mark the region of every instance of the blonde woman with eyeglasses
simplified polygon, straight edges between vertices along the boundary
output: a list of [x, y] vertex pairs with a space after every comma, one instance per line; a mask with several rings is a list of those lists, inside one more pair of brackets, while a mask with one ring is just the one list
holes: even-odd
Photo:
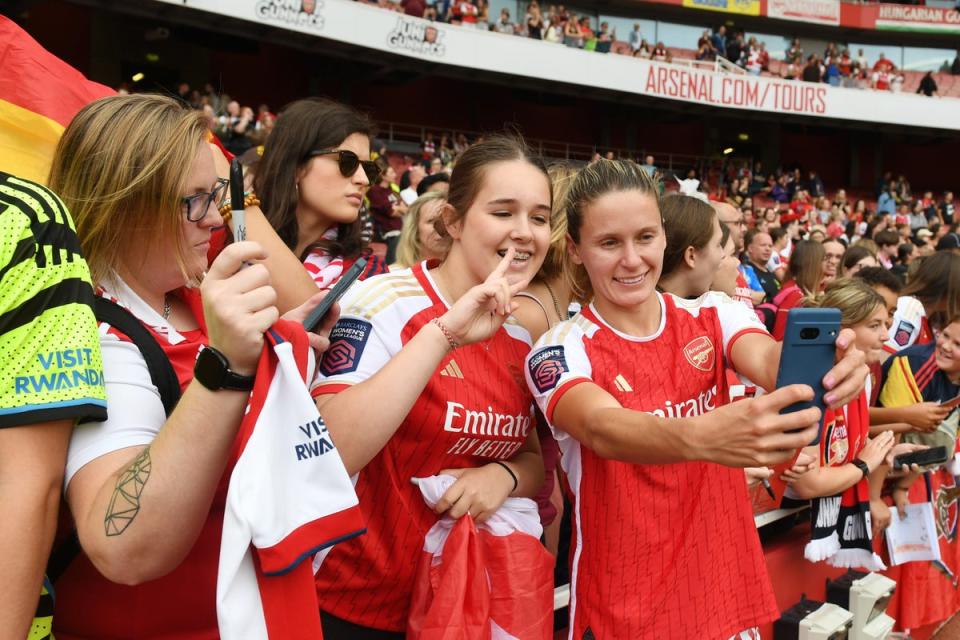
[[[98, 296], [117, 305], [130, 326], [122, 330], [101, 321], [100, 330], [108, 419], [103, 422], [80, 422], [72, 432], [65, 472], [65, 492], [83, 553], [71, 562], [55, 586], [58, 598], [55, 633], [60, 638], [119, 637], [189, 639], [218, 636], [215, 595], [227, 476], [225, 469], [252, 385], [255, 366], [263, 347], [263, 333], [281, 316], [261, 245], [249, 241], [232, 244], [207, 264], [213, 230], [224, 223], [218, 209], [224, 199], [227, 182], [217, 176], [203, 115], [163, 96], [132, 95], [104, 98], [84, 107], [67, 127], [57, 149], [48, 181], [73, 211], [80, 245], [89, 263]], [[152, 341], [170, 365], [170, 384], [155, 382], [143, 350]], [[323, 297], [318, 293], [289, 318], [300, 319]]]

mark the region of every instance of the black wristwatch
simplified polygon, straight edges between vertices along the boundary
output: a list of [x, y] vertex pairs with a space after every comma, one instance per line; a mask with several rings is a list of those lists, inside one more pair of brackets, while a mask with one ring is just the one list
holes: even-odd
[[859, 469], [860, 469], [865, 479], [870, 475], [870, 470], [867, 464], [863, 460], [859, 459], [855, 459], [850, 462]]
[[255, 377], [240, 375], [230, 370], [228, 360], [223, 354], [213, 347], [205, 346], [200, 348], [194, 369], [194, 378], [210, 391], [217, 391], [223, 389], [241, 391], [249, 391], [253, 388]]

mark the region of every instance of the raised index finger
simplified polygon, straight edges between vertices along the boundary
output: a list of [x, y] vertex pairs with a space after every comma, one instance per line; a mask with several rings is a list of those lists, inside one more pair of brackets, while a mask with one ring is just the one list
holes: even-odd
[[243, 241], [230, 244], [215, 259], [208, 269], [207, 278], [224, 279], [230, 277], [238, 271], [245, 262], [259, 261], [267, 258], [267, 253], [259, 243], [252, 241]]
[[495, 279], [501, 278], [505, 275], [516, 252], [515, 248], [511, 247], [506, 252], [504, 257], [486, 280], [486, 282], [490, 282]]

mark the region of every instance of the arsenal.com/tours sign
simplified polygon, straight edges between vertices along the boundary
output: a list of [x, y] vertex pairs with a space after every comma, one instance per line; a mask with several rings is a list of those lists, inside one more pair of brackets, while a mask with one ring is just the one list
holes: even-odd
[[668, 65], [652, 65], [647, 68], [644, 92], [667, 98], [675, 98], [724, 107], [733, 107], [814, 115], [824, 115], [827, 110], [827, 86], [786, 80], [777, 82], [763, 81], [753, 76], [710, 73]]
[[[658, 62], [614, 54], [604, 55], [526, 38], [426, 21], [350, 0], [154, 0], [298, 32], [428, 62], [512, 75], [521, 86], [526, 78], [553, 81], [723, 108], [960, 130], [960, 101], [952, 98], [936, 98], [883, 91], [858, 90], [772, 77], [750, 75]], [[834, 20], [827, 4], [819, 0], [768, 0], [772, 6], [781, 8], [787, 18]], [[887, 15], [889, 5], [881, 5], [886, 21], [918, 23], [943, 16], [930, 14], [931, 7], [909, 7], [910, 12]], [[727, 5], [748, 6], [742, 0], [724, 0]]]

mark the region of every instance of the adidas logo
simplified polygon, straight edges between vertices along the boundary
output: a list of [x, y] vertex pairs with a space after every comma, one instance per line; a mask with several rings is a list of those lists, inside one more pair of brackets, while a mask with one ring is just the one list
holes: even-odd
[[614, 384], [619, 391], [628, 393], [634, 391], [622, 374], [618, 374], [614, 380]]
[[464, 375], [455, 360], [451, 359], [447, 365], [441, 370], [440, 375], [460, 379], [464, 379]]

